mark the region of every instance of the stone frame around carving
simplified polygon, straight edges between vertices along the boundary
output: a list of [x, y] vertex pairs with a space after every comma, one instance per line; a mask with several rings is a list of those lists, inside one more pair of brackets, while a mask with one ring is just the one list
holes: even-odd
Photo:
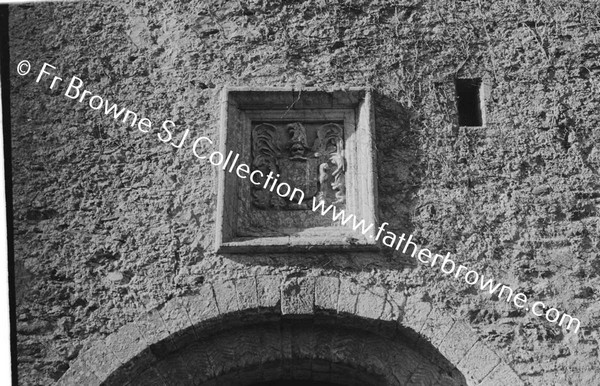
[[[250, 182], [218, 167], [218, 192], [216, 230], [216, 248], [219, 253], [246, 253], [347, 250], [351, 251], [378, 250], [378, 245], [375, 240], [376, 226], [376, 185], [374, 169], [375, 164], [373, 115], [370, 90], [362, 88], [354, 88], [329, 92], [313, 89], [296, 90], [284, 88], [225, 88], [221, 95], [220, 152], [227, 155], [230, 151], [240, 155], [239, 163], [251, 164], [251, 126], [254, 121], [305, 122], [330, 121], [343, 122], [345, 146], [346, 169], [345, 176], [346, 200], [345, 213], [354, 215], [358, 221], [364, 220], [366, 225], [374, 224], [365, 235], [346, 226], [335, 225], [298, 228], [286, 231], [285, 235], [277, 235], [263, 230], [253, 231], [244, 220], [249, 203]], [[289, 216], [300, 215], [290, 211]]]

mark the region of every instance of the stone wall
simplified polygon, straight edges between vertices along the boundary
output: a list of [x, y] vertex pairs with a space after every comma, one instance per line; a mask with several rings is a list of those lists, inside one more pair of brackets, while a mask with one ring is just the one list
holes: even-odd
[[[348, 279], [364, 288], [377, 287], [403, 293], [472, 326], [484, 343], [531, 385], [598, 384], [600, 233], [600, 164], [599, 21], [596, 2], [548, 1], [303, 1], [96, 2], [11, 5], [10, 10], [11, 89], [17, 335], [20, 384], [49, 384], [60, 378], [86, 345], [102, 340], [146, 311], [181, 296], [195, 294], [203, 283], [269, 274], [291, 277], [324, 275]], [[154, 132], [145, 134], [65, 97], [46, 82], [35, 83], [35, 76], [45, 61], [55, 66], [57, 74], [81, 77], [89, 90], [155, 121], [174, 120], [180, 133], [189, 128], [193, 137], [218, 138], [219, 93], [223, 86], [280, 86], [332, 90], [354, 86], [374, 88], [379, 215], [395, 233], [411, 232], [425, 247], [455, 254], [458, 261], [582, 320], [582, 328], [577, 336], [418, 263], [410, 257], [384, 250], [381, 254], [318, 254], [223, 256], [215, 254], [216, 170], [190, 153], [160, 142]], [[482, 77], [490, 86], [486, 127], [468, 128], [457, 126], [453, 77]], [[18, 62], [30, 60], [33, 72], [23, 77], [15, 73]]]

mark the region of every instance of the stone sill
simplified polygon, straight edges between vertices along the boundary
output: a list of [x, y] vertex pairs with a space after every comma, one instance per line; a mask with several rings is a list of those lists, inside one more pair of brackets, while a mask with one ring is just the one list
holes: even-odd
[[272, 237], [250, 236], [246, 237], [242, 236], [237, 236], [234, 240], [227, 242], [221, 244], [218, 253], [251, 253], [309, 251], [371, 251], [376, 252], [380, 250], [380, 245], [371, 238], [366, 237], [358, 232], [340, 227], [320, 227], [301, 230], [289, 235]]

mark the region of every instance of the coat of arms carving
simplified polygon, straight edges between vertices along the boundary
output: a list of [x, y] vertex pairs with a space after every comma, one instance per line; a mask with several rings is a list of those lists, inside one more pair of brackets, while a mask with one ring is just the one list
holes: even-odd
[[[285, 183], [304, 192], [304, 198], [302, 202], [288, 200], [265, 188], [260, 184], [252, 187], [252, 205], [260, 209], [269, 210], [309, 210], [314, 198], [318, 201], [324, 200], [326, 204], [341, 205], [345, 204], [345, 180], [344, 135], [342, 126], [336, 123], [314, 124], [304, 124], [300, 122], [284, 123], [264, 123], [255, 124], [252, 130], [252, 169], [261, 171], [263, 178], [271, 172], [278, 179], [279, 183]], [[309, 125], [311, 130], [306, 130]]]

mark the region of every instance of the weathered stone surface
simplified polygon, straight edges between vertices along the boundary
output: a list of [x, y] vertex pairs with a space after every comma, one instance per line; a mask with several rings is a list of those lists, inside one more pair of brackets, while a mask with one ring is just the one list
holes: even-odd
[[368, 289], [360, 293], [359, 293], [356, 306], [356, 315], [363, 317], [378, 320], [382, 315], [386, 298], [386, 292], [381, 288]]
[[138, 328], [140, 336], [145, 340], [147, 345], [151, 345], [167, 338], [170, 334], [166, 327], [158, 310], [153, 309], [141, 315], [138, 319], [134, 321], [135, 326]]
[[257, 283], [257, 293], [259, 305], [261, 307], [275, 307], [281, 300], [281, 293], [280, 286], [283, 278], [273, 275], [274, 276], [266, 275], [260, 275], [256, 277]]
[[[257, 304], [277, 314], [281, 309], [281, 280], [289, 274], [342, 277], [353, 282], [339, 285], [339, 315], [356, 315], [359, 299], [353, 284], [367, 291], [380, 286], [409, 296], [398, 326], [428, 335], [420, 342], [443, 342], [449, 319], [466, 322], [502, 361], [490, 375], [488, 384], [516, 383], [501, 369], [514, 368], [526, 382], [536, 386], [555, 384], [591, 385], [600, 383], [597, 367], [598, 340], [593, 335], [600, 327], [597, 244], [600, 155], [597, 77], [597, 13], [592, 2], [547, 0], [543, 2], [475, 1], [372, 2], [236, 1], [213, 3], [192, 0], [174, 5], [160, 2], [65, 2], [10, 6], [9, 25], [10, 64], [11, 144], [18, 360], [20, 385], [47, 385], [78, 366], [89, 341], [108, 337], [133, 320], [150, 347], [169, 336], [162, 320], [135, 321], [146, 311], [186, 294], [194, 294], [206, 284], [257, 276]], [[473, 269], [581, 320], [581, 330], [577, 336], [464, 282], [387, 247], [380, 253], [302, 253], [262, 254], [253, 249], [235, 257], [214, 252], [219, 168], [193, 155], [192, 144], [200, 135], [210, 139], [196, 148], [204, 157], [219, 149], [220, 91], [226, 86], [286, 87], [285, 106], [308, 107], [298, 94], [313, 86], [323, 91], [317, 100], [327, 106], [353, 103], [341, 89], [372, 85], [372, 119], [377, 160], [375, 171], [379, 223], [388, 222], [384, 231], [409, 234], [423, 247]], [[490, 90], [485, 93], [485, 127], [460, 127], [457, 122], [455, 78], [482, 78]], [[71, 75], [82, 79], [84, 89], [152, 121], [148, 132], [89, 106], [90, 94], [81, 102], [64, 96]], [[193, 324], [215, 314], [217, 299], [187, 313]], [[160, 126], [167, 118], [175, 123], [170, 144], [159, 141], [168, 135]], [[16, 72], [19, 61], [29, 60], [33, 71], [23, 76]], [[55, 67], [38, 84], [35, 80], [45, 61]], [[93, 384], [84, 365], [77, 384]], [[393, 318], [394, 309], [385, 305], [382, 318]], [[241, 302], [236, 282], [234, 291], [222, 290]], [[50, 91], [53, 74], [63, 79]], [[116, 281], [103, 280], [112, 272], [120, 272]], [[316, 314], [323, 297], [315, 290]], [[223, 311], [239, 309], [223, 300]], [[441, 310], [446, 316], [426, 316], [433, 310]], [[273, 103], [259, 95], [253, 102]], [[293, 241], [289, 236], [281, 242], [286, 248]]]
[[122, 327], [115, 333], [106, 338], [106, 344], [113, 352], [120, 361], [124, 363], [131, 358], [137, 355], [147, 347], [145, 339], [139, 334], [139, 329], [132, 323]]
[[213, 286], [217, 302], [217, 306], [220, 313], [224, 314], [232, 312], [239, 310], [238, 296], [233, 280], [228, 280]]
[[212, 286], [210, 285], [205, 285], [200, 288], [199, 294], [193, 296], [183, 297], [180, 300], [193, 326], [195, 326], [203, 322], [219, 315], [217, 305]]
[[444, 340], [455, 323], [455, 321], [449, 314], [437, 309], [433, 309], [429, 313], [422, 327], [419, 332], [422, 338], [427, 340], [437, 347]]
[[477, 335], [473, 329], [465, 323], [461, 321], [456, 321], [452, 326], [443, 339], [439, 347], [440, 352], [451, 362], [456, 365], [461, 361], [466, 353], [470, 350], [478, 339]]
[[60, 386], [73, 386], [86, 385], [95, 386], [101, 384], [101, 380], [95, 375], [93, 370], [82, 360], [78, 360], [71, 364], [69, 368], [58, 382], [57, 385]]
[[281, 286], [281, 310], [282, 314], [311, 314], [314, 312], [315, 294], [315, 277], [300, 277], [284, 281]]
[[[122, 364], [119, 370], [128, 374], [126, 378], [118, 378], [118, 383], [125, 383], [131, 374], [138, 374], [157, 361], [157, 359], [148, 347], [145, 339], [141, 336], [138, 328], [135, 323], [131, 323], [122, 327], [115, 333], [106, 338], [105, 344], [115, 355]], [[117, 383], [116, 379], [111, 382]]]
[[164, 323], [165, 328], [171, 335], [176, 334], [185, 330], [190, 330], [192, 325], [187, 313], [185, 306], [179, 298], [176, 298], [169, 301], [162, 307], [158, 311]]
[[238, 301], [241, 309], [245, 309], [258, 308], [258, 300], [256, 280], [254, 277], [250, 277], [246, 278], [238, 279], [235, 281], [235, 285], [238, 297]]
[[90, 368], [99, 380], [103, 381], [121, 366], [121, 363], [110, 348], [105, 343], [103, 340], [97, 340], [92, 346], [80, 353], [80, 360]]
[[339, 296], [338, 303], [338, 313], [354, 313], [356, 309], [356, 305], [360, 289], [358, 285], [357, 285], [347, 278], [343, 277], [345, 278], [340, 278]]
[[482, 386], [510, 385], [519, 386], [524, 386], [525, 384], [513, 370], [505, 363], [501, 363], [490, 372], [483, 380], [480, 384]]
[[406, 304], [406, 295], [393, 291], [387, 291], [386, 294], [383, 313], [382, 312], [381, 320], [388, 321], [396, 321], [401, 320], [402, 316], [405, 312], [404, 308]]
[[[406, 306], [400, 322], [401, 325], [412, 330], [416, 333], [420, 333], [428, 319], [428, 315], [431, 313], [432, 307], [430, 303], [425, 302], [418, 300], [414, 297], [409, 297], [406, 302]], [[414, 340], [418, 338], [416, 334], [411, 338]]]
[[494, 368], [500, 364], [500, 360], [496, 354], [485, 345], [482, 341], [478, 341], [459, 362], [457, 368], [462, 371], [465, 376], [471, 379], [475, 382], [481, 382], [483, 378], [489, 374]]
[[337, 309], [339, 294], [340, 281], [337, 277], [321, 276], [315, 277], [315, 307], [321, 309], [338, 311]]

